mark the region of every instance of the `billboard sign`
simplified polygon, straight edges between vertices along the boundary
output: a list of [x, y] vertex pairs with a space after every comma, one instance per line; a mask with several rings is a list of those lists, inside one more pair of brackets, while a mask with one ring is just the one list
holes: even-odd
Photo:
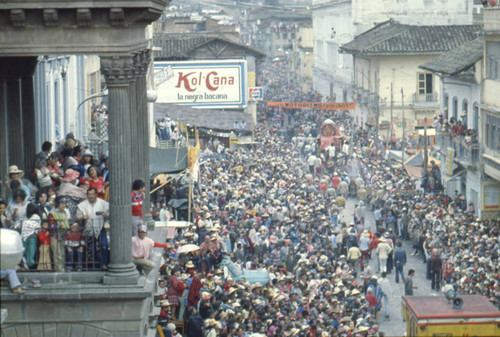
[[204, 61], [182, 61], [178, 62], [160, 61], [154, 63], [154, 86], [158, 93], [157, 103], [169, 103], [187, 105], [194, 107], [205, 108], [241, 108], [246, 106], [248, 99], [247, 92], [247, 73], [245, 60], [208, 60]]

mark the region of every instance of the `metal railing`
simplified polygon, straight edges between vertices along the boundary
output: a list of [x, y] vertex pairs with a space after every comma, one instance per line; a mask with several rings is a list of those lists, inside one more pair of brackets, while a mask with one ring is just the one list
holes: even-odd
[[441, 153], [447, 154], [448, 148], [452, 148], [454, 151], [456, 160], [460, 160], [464, 161], [471, 166], [475, 166], [479, 164], [480, 152], [480, 144], [476, 142], [472, 143], [467, 141], [464, 136], [453, 136], [443, 132], [438, 132], [435, 137], [435, 146], [439, 148]]
[[[35, 238], [31, 238], [33, 247], [36, 247], [35, 254], [31, 256], [27, 256], [27, 251], [24, 256], [25, 266], [29, 272], [40, 272], [85, 271], [95, 271], [105, 269], [109, 261], [109, 253], [108, 234], [102, 219], [90, 219], [80, 224], [78, 233], [82, 236], [77, 235], [73, 236], [81, 239], [74, 241], [68, 239], [67, 234], [71, 229], [65, 230], [62, 236], [61, 240], [56, 240], [55, 237], [59, 221], [49, 227], [50, 241], [50, 245], [41, 245], [38, 235], [34, 234]], [[96, 234], [92, 231], [93, 225], [98, 229]], [[30, 263], [34, 260], [34, 264]]]

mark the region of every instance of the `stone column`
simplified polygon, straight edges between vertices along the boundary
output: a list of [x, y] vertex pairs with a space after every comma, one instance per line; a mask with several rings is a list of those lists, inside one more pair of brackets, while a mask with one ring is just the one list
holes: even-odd
[[109, 142], [110, 186], [110, 261], [107, 272], [104, 278], [104, 284], [136, 284], [138, 279], [138, 272], [132, 261], [132, 250], [131, 235], [132, 231], [131, 204], [131, 186], [132, 180], [131, 157], [131, 145], [135, 140], [131, 137], [130, 88], [134, 76], [133, 61], [132, 55], [126, 54], [121, 55], [101, 57], [101, 71], [105, 77], [108, 88], [109, 104], [108, 102], [109, 120], [108, 132]]
[[135, 140], [131, 142], [131, 159], [132, 159], [130, 163], [132, 171], [132, 181], [138, 179], [142, 179], [140, 157], [140, 153], [141, 149], [140, 145], [137, 140], [140, 138], [138, 122], [139, 122], [136, 97], [137, 99], [136, 88], [137, 79], [140, 75], [137, 70], [136, 63], [136, 54], [133, 54], [132, 58], [133, 60], [133, 77], [130, 83], [129, 88], [129, 94], [128, 92], [130, 111], [131, 120], [130, 131], [130, 138]]
[[151, 230], [154, 225], [154, 222], [150, 213], [150, 180], [149, 157], [149, 117], [147, 101], [147, 82], [146, 84], [147, 73], [151, 59], [151, 50], [143, 50], [137, 54], [137, 59], [136, 70], [138, 73], [136, 84], [138, 121], [138, 138], [137, 140], [140, 147], [139, 155], [139, 161], [141, 165], [141, 176], [146, 184], [146, 195], [143, 204], [143, 209], [144, 221]]

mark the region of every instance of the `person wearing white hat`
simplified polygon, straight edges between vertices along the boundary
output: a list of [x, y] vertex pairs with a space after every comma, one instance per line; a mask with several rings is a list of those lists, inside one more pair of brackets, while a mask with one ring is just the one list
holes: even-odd
[[378, 247], [377, 247], [376, 251], [378, 255], [380, 266], [380, 271], [383, 272], [387, 272], [387, 262], [386, 264], [389, 255], [392, 251], [391, 245], [387, 244], [386, 239], [382, 237], [379, 241]]
[[147, 226], [141, 225], [138, 229], [138, 236], [132, 237], [132, 249], [133, 263], [143, 268], [146, 274], [147, 274], [156, 266], [154, 262], [148, 259], [149, 257], [151, 248], [156, 247], [162, 247], [166, 249], [168, 248], [167, 244], [163, 243], [158, 243], [147, 237]]
[[19, 169], [16, 165], [11, 165], [9, 168], [8, 176], [6, 177], [7, 183], [7, 190], [8, 194], [12, 194], [13, 192], [12, 188], [11, 186], [14, 181], [19, 182], [20, 186], [18, 188], [23, 190], [25, 192], [26, 196], [25, 195], [25, 199], [27, 202], [29, 198], [31, 193], [31, 189], [23, 182], [22, 178], [24, 175], [24, 171]]

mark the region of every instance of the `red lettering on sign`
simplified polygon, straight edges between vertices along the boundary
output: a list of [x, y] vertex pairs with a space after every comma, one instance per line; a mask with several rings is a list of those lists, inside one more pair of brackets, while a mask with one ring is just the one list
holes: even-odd
[[[192, 72], [185, 74], [187, 75], [183, 75], [183, 72], [179, 72], [179, 76], [177, 86], [176, 84], [176, 88], [180, 88], [182, 83], [186, 91], [192, 92], [196, 90], [196, 85], [197, 84], [193, 84], [195, 87], [193, 88], [192, 89], [190, 84], [189, 77], [196, 72]], [[191, 82], [197, 82], [197, 80], [195, 77], [191, 79]]]

